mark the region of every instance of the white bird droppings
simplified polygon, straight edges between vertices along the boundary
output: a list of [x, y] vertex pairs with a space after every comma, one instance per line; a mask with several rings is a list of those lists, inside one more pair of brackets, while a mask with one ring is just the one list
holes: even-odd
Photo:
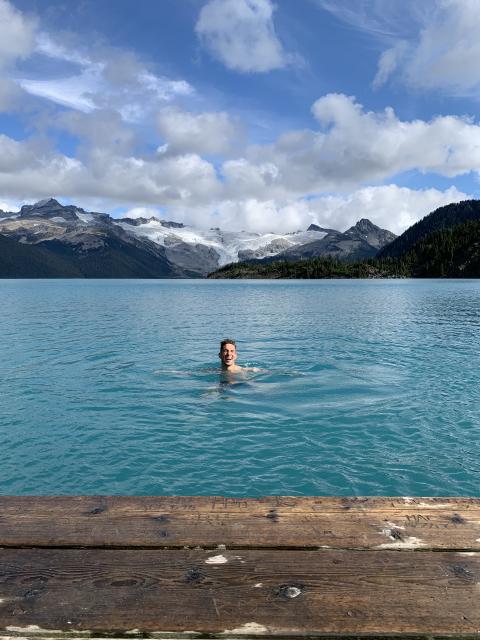
[[400, 525], [398, 525], [392, 522], [388, 521], [386, 521], [386, 523], [389, 527], [402, 530], [405, 530], [405, 527]]
[[206, 559], [205, 562], [207, 564], [223, 564], [228, 562], [228, 560], [225, 556], [221, 555], [215, 555], [217, 556], [212, 556]]
[[259, 588], [263, 586], [263, 583], [257, 583], [253, 586], [256, 588]]
[[50, 634], [59, 634], [63, 632], [59, 630], [49, 630], [43, 629], [37, 625], [28, 625], [24, 627], [14, 626], [7, 626], [5, 630], [17, 633], [40, 632], [44, 632]]
[[[374, 548], [378, 549], [413, 549], [428, 546], [420, 539], [412, 536], [408, 536], [403, 539], [394, 542], [386, 543], [379, 545]], [[391, 535], [388, 537], [392, 537]]]
[[299, 588], [291, 586], [286, 589], [285, 588], [284, 595], [289, 598], [294, 598], [300, 595], [301, 594], [301, 590]]
[[236, 633], [237, 634], [249, 634], [253, 633], [258, 634], [263, 634], [268, 633], [269, 629], [263, 625], [259, 624], [255, 622], [249, 622], [240, 627], [229, 630], [225, 630], [222, 635], [232, 634]]

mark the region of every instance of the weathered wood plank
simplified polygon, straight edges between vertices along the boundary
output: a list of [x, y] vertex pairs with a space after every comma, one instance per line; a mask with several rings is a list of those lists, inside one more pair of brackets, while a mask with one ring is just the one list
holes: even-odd
[[381, 551], [244, 551], [240, 552], [187, 550], [1, 549], [0, 554], [0, 628], [2, 633], [21, 632], [33, 624], [44, 630], [110, 632], [125, 632], [129, 630], [214, 633], [248, 631], [253, 635], [262, 634], [312, 637], [324, 634], [348, 635], [363, 634], [473, 634], [480, 638], [480, 555], [455, 552], [397, 553]]
[[319, 498], [273, 497], [257, 499], [161, 497], [65, 497], [0, 497], [0, 546], [149, 547], [169, 548], [196, 547], [212, 548], [221, 545], [231, 548], [317, 548], [321, 547], [363, 549], [437, 549], [480, 550], [480, 498]]

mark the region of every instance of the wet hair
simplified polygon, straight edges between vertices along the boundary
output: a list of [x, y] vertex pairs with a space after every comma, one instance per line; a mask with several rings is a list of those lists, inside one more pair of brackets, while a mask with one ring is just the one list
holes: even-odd
[[235, 340], [229, 338], [225, 338], [221, 340], [220, 347], [220, 353], [226, 344], [232, 344], [235, 348], [236, 350], [236, 344]]

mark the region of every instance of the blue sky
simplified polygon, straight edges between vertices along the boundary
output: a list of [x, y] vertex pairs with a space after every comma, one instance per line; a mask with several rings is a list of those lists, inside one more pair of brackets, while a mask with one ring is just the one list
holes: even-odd
[[24, 203], [51, 196], [93, 210], [120, 215], [156, 215], [198, 226], [261, 231], [292, 231], [316, 223], [344, 230], [363, 216], [397, 233], [440, 205], [479, 195], [480, 147], [479, 99], [480, 95], [480, 3], [476, 0], [393, 0], [55, 0], [0, 0], [0, 209], [15, 210]]

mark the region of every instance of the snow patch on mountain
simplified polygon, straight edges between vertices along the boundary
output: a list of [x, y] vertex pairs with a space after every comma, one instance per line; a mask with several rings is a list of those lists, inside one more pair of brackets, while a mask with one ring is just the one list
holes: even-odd
[[219, 255], [218, 266], [239, 261], [242, 257], [242, 253], [254, 253], [257, 258], [275, 255], [287, 248], [325, 238], [326, 232], [313, 230], [281, 234], [271, 233], [261, 234], [243, 231], [239, 232], [225, 232], [217, 228], [206, 230], [195, 229], [188, 226], [177, 228], [157, 219], [151, 219], [142, 224], [133, 224], [120, 219], [114, 221], [126, 231], [141, 237], [146, 238], [162, 246], [169, 247], [183, 243], [189, 245], [203, 245], [211, 248]]

